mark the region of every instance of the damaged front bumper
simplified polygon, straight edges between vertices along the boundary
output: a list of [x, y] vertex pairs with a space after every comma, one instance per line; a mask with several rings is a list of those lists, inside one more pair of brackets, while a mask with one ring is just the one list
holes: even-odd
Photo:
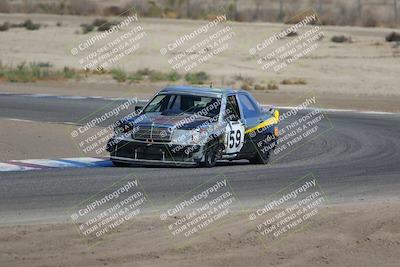
[[129, 139], [117, 139], [111, 138], [107, 145], [107, 151], [110, 152], [110, 159], [115, 162], [128, 163], [135, 163], [143, 165], [183, 165], [194, 166], [199, 164], [203, 158], [203, 151], [204, 147], [200, 145], [183, 145], [166, 143], [148, 142]]

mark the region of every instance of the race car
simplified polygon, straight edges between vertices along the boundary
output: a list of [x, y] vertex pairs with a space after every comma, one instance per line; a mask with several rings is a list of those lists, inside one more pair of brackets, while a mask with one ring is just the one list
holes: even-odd
[[112, 138], [108, 141], [106, 149], [110, 154], [111, 161], [117, 166], [122, 166], [134, 164], [192, 166], [202, 165], [208, 167], [214, 167], [219, 160], [231, 160], [246, 159], [253, 163], [267, 163], [272, 152], [275, 148], [279, 133], [278, 129], [279, 111], [272, 108], [266, 109], [261, 107], [249, 92], [242, 90], [208, 88], [188, 86], [175, 86], [162, 89], [142, 108], [133, 116], [120, 120], [116, 124]]

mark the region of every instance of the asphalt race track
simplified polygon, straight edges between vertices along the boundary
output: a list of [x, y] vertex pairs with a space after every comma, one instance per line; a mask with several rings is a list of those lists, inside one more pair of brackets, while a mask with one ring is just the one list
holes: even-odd
[[[327, 112], [331, 126], [325, 121], [321, 121], [322, 134], [306, 142], [302, 146], [269, 165], [250, 165], [246, 161], [236, 162], [224, 162], [215, 168], [167, 168], [155, 167], [54, 169], [49, 170], [0, 173], [0, 210], [2, 223], [22, 223], [26, 221], [65, 221], [68, 217], [67, 209], [102, 190], [117, 180], [130, 175], [137, 177], [155, 206], [154, 211], [160, 208], [164, 204], [182, 195], [216, 175], [225, 174], [237, 196], [245, 207], [263, 199], [301, 177], [311, 173], [317, 178], [330, 203], [356, 202], [400, 199], [400, 114], [369, 114], [350, 112]], [[113, 106], [120, 102], [103, 99], [41, 97], [2, 94], [0, 98], [0, 117], [38, 121], [59, 122], [76, 122], [90, 113], [106, 105]]]

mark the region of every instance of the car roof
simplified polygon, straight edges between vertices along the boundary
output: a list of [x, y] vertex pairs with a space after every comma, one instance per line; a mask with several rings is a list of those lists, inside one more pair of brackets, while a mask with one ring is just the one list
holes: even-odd
[[163, 93], [174, 94], [172, 93], [183, 94], [198, 95], [207, 96], [220, 97], [224, 94], [234, 94], [240, 92], [247, 92], [243, 90], [237, 90], [230, 88], [212, 88], [208, 87], [192, 86], [168, 86], [160, 91], [159, 93]]

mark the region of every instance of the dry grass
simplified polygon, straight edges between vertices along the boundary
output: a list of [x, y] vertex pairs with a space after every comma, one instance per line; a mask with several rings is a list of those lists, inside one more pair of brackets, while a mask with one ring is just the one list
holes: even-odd
[[349, 37], [342, 35], [336, 36], [336, 35], [331, 38], [332, 43], [333, 42], [338, 43], [352, 43], [352, 39], [353, 38]]
[[243, 90], [250, 91], [252, 88], [253, 87], [249, 84], [244, 82], [244, 84], [243, 82], [240, 88]]
[[259, 84], [255, 84], [254, 89], [258, 91], [263, 91], [267, 90], [267, 87], [265, 85]]
[[400, 42], [400, 33], [394, 32], [392, 32], [386, 36], [385, 39], [388, 42]]
[[281, 84], [284, 85], [306, 85], [307, 83], [308, 82], [304, 79], [298, 78], [300, 79], [285, 79], [281, 81]]
[[267, 86], [267, 89], [270, 90], [278, 90], [279, 88], [278, 84], [274, 81], [270, 81]]
[[84, 71], [76, 70], [71, 68], [65, 67], [61, 70], [55, 70], [51, 68], [52, 66], [47, 62], [38, 62], [26, 63], [24, 62], [16, 66], [17, 67], [2, 65], [0, 61], [0, 78], [2, 81], [27, 83], [28, 82], [34, 82], [42, 80], [57, 80], [76, 79], [80, 79]]

